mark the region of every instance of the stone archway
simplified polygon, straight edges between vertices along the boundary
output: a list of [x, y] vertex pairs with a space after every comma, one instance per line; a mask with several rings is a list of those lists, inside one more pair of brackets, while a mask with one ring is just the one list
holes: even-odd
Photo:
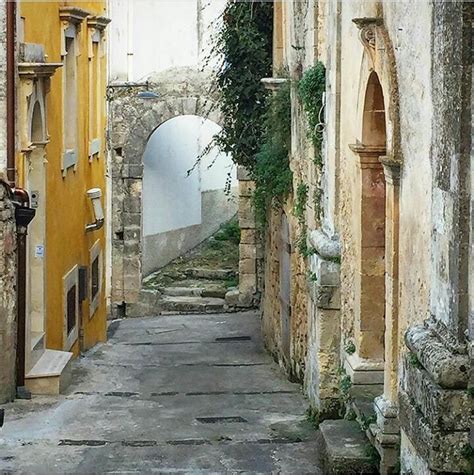
[[141, 259], [143, 248], [142, 216], [143, 158], [148, 141], [152, 133], [162, 124], [176, 117], [186, 115], [205, 117], [219, 125], [223, 122], [214, 97], [209, 93], [212, 89], [212, 79], [208, 74], [188, 68], [180, 68], [166, 71], [155, 76], [147, 83], [147, 87], [159, 96], [152, 98], [144, 98], [139, 94], [140, 90], [132, 85], [124, 90], [117, 88], [109, 87], [110, 110], [112, 190], [111, 224], [112, 254], [112, 311], [121, 316], [134, 315], [134, 307], [139, 301], [143, 277]]
[[357, 238], [357, 274], [355, 308], [355, 354], [345, 356], [345, 365], [354, 384], [364, 386], [372, 396], [379, 394], [374, 405], [377, 416], [377, 428], [382, 442], [376, 444], [384, 465], [393, 466], [397, 452], [396, 445], [399, 435], [397, 416], [398, 353], [400, 337], [398, 326], [399, 262], [399, 192], [400, 170], [403, 161], [400, 142], [399, 101], [395, 57], [390, 39], [381, 18], [362, 18], [353, 20], [360, 31], [360, 38], [364, 48], [359, 91], [360, 119], [359, 140], [350, 147], [354, 154], [359, 171], [359, 177], [356, 198], [357, 218], [355, 222], [354, 234]]

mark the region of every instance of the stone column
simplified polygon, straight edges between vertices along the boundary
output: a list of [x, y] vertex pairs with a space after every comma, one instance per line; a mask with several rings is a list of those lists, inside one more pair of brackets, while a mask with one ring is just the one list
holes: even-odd
[[320, 418], [337, 418], [340, 406], [338, 369], [340, 365], [340, 245], [338, 240], [329, 238], [322, 230], [314, 230], [309, 236], [310, 245], [317, 251], [310, 258], [310, 274], [308, 280], [309, 293], [310, 297], [308, 309], [309, 315], [308, 342], [308, 353], [306, 358], [305, 387], [305, 392], [310, 402], [311, 407], [316, 410]]
[[258, 242], [255, 215], [252, 202], [252, 198], [255, 186], [248, 171], [244, 167], [239, 167], [237, 175], [239, 182], [239, 200], [238, 213], [239, 223], [241, 230], [241, 240], [239, 248], [240, 255], [239, 260], [239, 288], [238, 299], [228, 298], [228, 304], [242, 307], [248, 307], [252, 306], [256, 303], [258, 287], [257, 261], [261, 252]]
[[367, 146], [359, 144], [349, 146], [356, 155], [359, 173], [354, 220], [354, 232], [357, 245], [356, 254], [357, 265], [354, 277], [355, 285], [355, 337], [356, 353], [346, 356], [346, 368], [354, 384], [382, 385], [383, 380], [384, 341], [385, 325], [384, 317], [385, 309], [385, 182], [382, 164], [379, 159], [385, 152], [385, 148], [378, 146]]
[[393, 160], [388, 157], [380, 157], [383, 165], [386, 183], [386, 206], [385, 243], [385, 352], [384, 375], [384, 394], [375, 399], [374, 406], [378, 426], [375, 440], [381, 455], [381, 473], [391, 473], [390, 469], [396, 465], [399, 451], [399, 430], [397, 399], [398, 395], [398, 368], [399, 346], [398, 313], [399, 291], [399, 217], [400, 163]]

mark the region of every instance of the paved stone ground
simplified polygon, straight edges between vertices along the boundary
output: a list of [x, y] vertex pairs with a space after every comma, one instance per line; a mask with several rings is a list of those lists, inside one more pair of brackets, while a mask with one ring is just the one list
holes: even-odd
[[117, 321], [111, 324], [108, 343], [96, 347], [74, 363], [74, 382], [65, 395], [58, 397], [37, 397], [30, 401], [19, 401], [6, 405], [6, 423], [0, 431], [0, 472], [47, 473], [281, 473], [285, 474], [322, 473], [318, 452], [319, 435], [305, 420], [306, 403], [299, 386], [288, 382], [272, 359], [264, 352], [260, 338], [258, 317], [253, 313], [219, 315], [175, 316]]

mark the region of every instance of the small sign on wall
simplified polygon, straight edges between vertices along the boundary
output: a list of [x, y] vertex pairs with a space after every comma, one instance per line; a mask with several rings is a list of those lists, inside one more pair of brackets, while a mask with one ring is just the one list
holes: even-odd
[[42, 245], [37, 245], [35, 248], [35, 257], [38, 258], [43, 258], [44, 256], [44, 246]]

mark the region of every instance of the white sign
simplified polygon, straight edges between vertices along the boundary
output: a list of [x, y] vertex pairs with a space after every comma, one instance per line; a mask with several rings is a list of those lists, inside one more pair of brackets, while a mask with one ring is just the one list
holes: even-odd
[[43, 258], [44, 256], [44, 246], [42, 245], [37, 245], [35, 249], [35, 257], [39, 258]]

